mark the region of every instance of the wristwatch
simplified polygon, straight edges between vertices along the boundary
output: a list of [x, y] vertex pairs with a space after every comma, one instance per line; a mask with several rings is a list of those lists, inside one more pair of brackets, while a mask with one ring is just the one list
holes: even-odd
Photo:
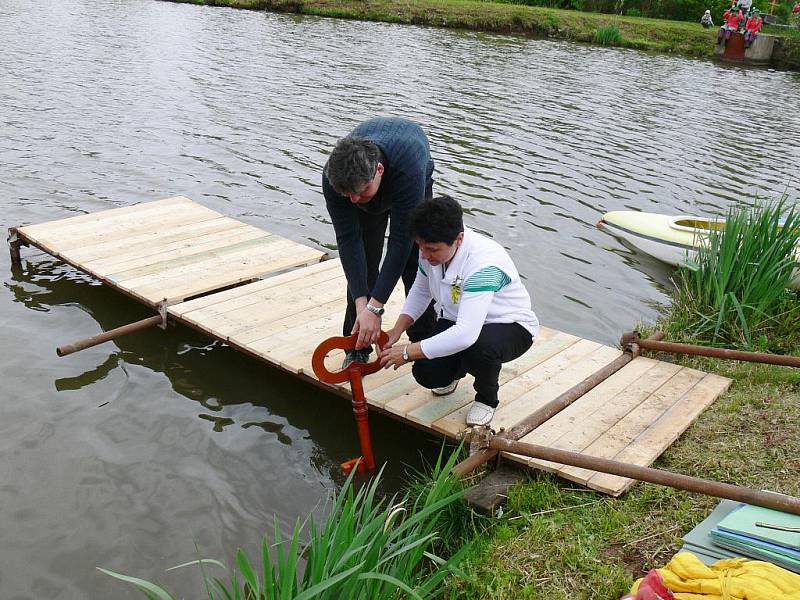
[[407, 345], [403, 347], [402, 356], [403, 359], [405, 363], [408, 363], [410, 360], [408, 353], [408, 345]]
[[369, 303], [367, 303], [365, 307], [367, 310], [378, 316], [382, 316], [386, 310], [382, 307], [379, 308], [374, 306]]

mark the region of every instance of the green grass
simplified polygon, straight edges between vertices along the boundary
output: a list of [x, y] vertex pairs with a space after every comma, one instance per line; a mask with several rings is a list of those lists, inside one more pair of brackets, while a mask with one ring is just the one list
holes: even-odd
[[[372, 600], [406, 597], [424, 599], [437, 597], [444, 580], [451, 575], [469, 546], [462, 545], [444, 560], [432, 552], [440, 539], [439, 528], [452, 522], [453, 512], [448, 510], [463, 494], [462, 485], [449, 473], [459, 453], [455, 452], [446, 463], [440, 458], [426, 484], [417, 488], [418, 493], [389, 498], [379, 498], [380, 473], [356, 492], [352, 475], [334, 498], [326, 519], [318, 524], [310, 517], [307, 529], [297, 522], [290, 537], [283, 539], [276, 519], [272, 539], [264, 536], [258, 563], [254, 564], [241, 549], [237, 552], [235, 569], [213, 559], [199, 559], [174, 568], [196, 566], [209, 600], [337, 600], [342, 598]], [[104, 573], [135, 586], [150, 600], [177, 600], [172, 593], [150, 581], [101, 569]], [[307, 534], [308, 542], [300, 542]]]
[[[666, 330], [669, 339], [691, 340], [700, 344], [779, 352], [792, 352], [800, 343], [800, 303], [795, 292], [787, 290], [797, 263], [795, 253], [800, 237], [800, 213], [783, 201], [772, 204], [759, 204], [753, 207], [734, 207], [728, 212], [724, 229], [712, 233], [688, 268], [679, 269], [676, 278], [676, 291]], [[781, 218], [786, 218], [783, 228], [779, 225]]]

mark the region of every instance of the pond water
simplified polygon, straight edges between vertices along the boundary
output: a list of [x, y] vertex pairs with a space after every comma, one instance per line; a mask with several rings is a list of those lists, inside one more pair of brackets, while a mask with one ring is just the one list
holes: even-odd
[[[331, 145], [361, 120], [382, 113], [418, 120], [429, 134], [437, 166], [435, 190], [459, 197], [468, 211], [467, 224], [498, 239], [515, 257], [543, 324], [610, 344], [640, 320], [653, 319], [667, 298], [670, 269], [632, 252], [594, 227], [603, 212], [614, 209], [719, 214], [737, 200], [798, 193], [800, 75], [672, 57], [507, 36], [218, 9], [143, 0], [4, 0], [0, 5], [0, 196], [5, 226], [34, 223], [181, 194], [228, 215], [307, 244], [334, 249], [335, 238], [319, 190], [320, 171]], [[144, 317], [147, 311], [40, 252], [23, 248], [24, 270], [12, 274], [7, 251], [0, 252], [2, 348], [0, 363], [0, 596], [6, 599], [139, 597], [134, 591], [94, 570], [97, 566], [164, 581], [191, 597], [195, 574], [162, 571], [201, 555], [230, 561], [238, 544], [252, 551], [276, 514], [283, 529], [320, 506], [342, 479], [335, 466], [358, 452], [349, 406], [184, 328], [148, 331], [59, 360], [54, 347]], [[436, 455], [440, 442], [388, 419], [373, 416], [377, 452], [391, 463], [387, 490], [399, 487], [406, 464], [418, 468]]]

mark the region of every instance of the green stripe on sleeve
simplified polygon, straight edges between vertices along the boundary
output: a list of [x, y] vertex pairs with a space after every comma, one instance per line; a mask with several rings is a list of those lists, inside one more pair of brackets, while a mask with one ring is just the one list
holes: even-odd
[[464, 292], [479, 292], [490, 291], [497, 292], [511, 282], [511, 278], [500, 269], [494, 266], [490, 266], [482, 269], [471, 275], [466, 281], [464, 285]]

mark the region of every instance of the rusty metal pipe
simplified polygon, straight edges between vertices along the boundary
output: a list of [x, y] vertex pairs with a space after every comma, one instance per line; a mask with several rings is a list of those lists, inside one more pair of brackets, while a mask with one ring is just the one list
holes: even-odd
[[510, 452], [557, 463], [639, 480], [706, 495], [737, 501], [794, 514], [800, 515], [800, 498], [774, 493], [760, 491], [724, 483], [705, 480], [667, 471], [634, 465], [573, 452], [506, 439], [500, 436], [493, 436], [489, 441], [489, 447], [500, 451]]
[[631, 343], [637, 344], [643, 349], [681, 354], [700, 355], [709, 357], [787, 366], [800, 368], [800, 357], [787, 356], [758, 352], [751, 352], [678, 343], [655, 341], [648, 339], [640, 339], [635, 331], [623, 335], [621, 339], [622, 344]]
[[[624, 344], [624, 350], [622, 355], [565, 392], [506, 431], [499, 433], [501, 437], [512, 440], [519, 440], [589, 391], [632, 361], [639, 353], [639, 347], [633, 343]], [[453, 472], [461, 476], [466, 474], [497, 456], [499, 452], [494, 448], [480, 450], [453, 467]], [[663, 337], [663, 332], [657, 331], [648, 339], [659, 340]]]
[[132, 323], [68, 345], [61, 346], [56, 349], [57, 355], [61, 357], [74, 353], [87, 348], [92, 347], [125, 335], [132, 333], [151, 327], [160, 325], [163, 321], [162, 316], [158, 315]]

